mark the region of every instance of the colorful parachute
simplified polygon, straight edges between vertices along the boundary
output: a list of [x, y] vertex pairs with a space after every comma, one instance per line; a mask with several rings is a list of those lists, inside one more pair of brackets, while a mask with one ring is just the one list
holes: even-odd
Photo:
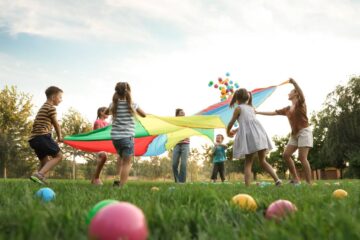
[[[154, 156], [159, 155], [172, 148], [180, 141], [191, 136], [201, 136], [209, 138], [212, 142], [214, 138], [214, 129], [219, 128], [224, 128], [231, 119], [233, 111], [229, 106], [231, 99], [209, 106], [194, 116], [184, 117], [162, 117], [149, 115], [145, 118], [140, 118], [136, 119], [135, 139], [135, 156]], [[87, 133], [70, 136], [65, 137], [64, 143], [81, 150], [91, 152], [96, 152], [103, 151], [112, 153], [116, 153], [111, 140], [111, 126], [110, 126]], [[253, 97], [253, 105], [258, 108], [275, 90], [277, 86], [270, 86], [266, 88], [259, 88], [252, 91]], [[285, 82], [278, 86], [285, 84]]]

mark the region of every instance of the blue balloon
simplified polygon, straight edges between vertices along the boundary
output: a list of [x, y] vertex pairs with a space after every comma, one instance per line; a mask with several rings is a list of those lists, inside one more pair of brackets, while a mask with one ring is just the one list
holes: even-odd
[[56, 195], [54, 191], [50, 188], [47, 187], [39, 189], [36, 193], [36, 197], [40, 198], [43, 202], [49, 202], [53, 200], [54, 198], [55, 200], [55, 195]]
[[230, 75], [229, 71], [228, 73], [227, 71], [226, 76], [229, 77]]

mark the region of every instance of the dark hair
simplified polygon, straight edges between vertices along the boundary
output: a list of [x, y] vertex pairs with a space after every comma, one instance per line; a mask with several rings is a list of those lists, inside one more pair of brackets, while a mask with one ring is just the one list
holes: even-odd
[[254, 106], [252, 104], [252, 94], [250, 90], [248, 93], [249, 95], [249, 99], [247, 104], [250, 106]]
[[59, 88], [55, 86], [51, 86], [47, 88], [45, 92], [47, 98], [49, 98], [54, 95], [59, 93], [60, 92], [62, 93], [63, 91]]
[[106, 111], [107, 108], [105, 107], [100, 107], [99, 109], [98, 107], [97, 114], [97, 119], [101, 118], [100, 117], [100, 114], [105, 111]]
[[126, 82], [118, 82], [115, 87], [115, 93], [114, 93], [112, 101], [113, 101], [112, 105], [111, 110], [113, 117], [116, 117], [117, 109], [118, 102], [121, 97], [121, 99], [125, 98], [127, 102], [128, 108], [131, 114], [134, 114], [134, 110], [132, 106], [131, 90], [130, 85]]
[[239, 102], [237, 103], [242, 104], [247, 102], [248, 99], [249, 101], [249, 96], [248, 92], [245, 88], [241, 88], [241, 89], [236, 90], [232, 98], [230, 103], [230, 107], [233, 107], [236, 102]]
[[218, 134], [215, 136], [221, 136], [222, 140], [224, 140], [224, 136], [222, 134]]
[[179, 116], [179, 114], [181, 111], [185, 111], [183, 109], [179, 108], [177, 108], [175, 112], [175, 116]]

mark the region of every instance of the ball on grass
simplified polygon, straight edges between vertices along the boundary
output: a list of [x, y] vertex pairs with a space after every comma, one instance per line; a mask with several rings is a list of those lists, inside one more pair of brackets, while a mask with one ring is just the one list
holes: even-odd
[[289, 201], [280, 199], [270, 204], [266, 211], [265, 217], [269, 219], [272, 219], [279, 220], [282, 218], [283, 218], [289, 214], [297, 211], [297, 209], [296, 205]]
[[155, 191], [153, 192], [158, 191], [161, 190], [159, 188], [154, 186], [154, 187], [151, 188], [151, 191]]
[[99, 211], [104, 207], [110, 204], [117, 203], [119, 203], [119, 201], [110, 199], [106, 199], [108, 200], [103, 200], [99, 202], [90, 210], [86, 219], [86, 224], [89, 225], [92, 220]]
[[242, 209], [251, 211], [255, 211], [257, 209], [257, 205], [255, 201], [250, 195], [246, 194], [238, 194], [232, 198], [232, 202], [238, 206]]
[[334, 191], [332, 195], [334, 196], [332, 197], [339, 199], [345, 198], [349, 195], [348, 194], [345, 190], [341, 189], [338, 189]]
[[53, 198], [54, 200], [56, 195], [55, 193], [51, 188], [45, 187], [40, 189], [36, 192], [36, 196], [42, 200], [44, 202], [49, 202], [53, 200]]
[[107, 240], [116, 240], [120, 239], [135, 240], [143, 240], [147, 239], [148, 235], [148, 229], [145, 216], [141, 209], [131, 203], [123, 202], [118, 203], [110, 204], [101, 209], [96, 215], [91, 222], [89, 228], [88, 233], [90, 239]]

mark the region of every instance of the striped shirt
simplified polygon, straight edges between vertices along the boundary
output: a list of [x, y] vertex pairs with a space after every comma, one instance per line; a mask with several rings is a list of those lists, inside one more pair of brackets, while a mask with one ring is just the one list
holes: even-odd
[[[120, 139], [130, 137], [134, 137], [135, 135], [135, 121], [134, 117], [129, 110], [127, 102], [124, 100], [119, 100], [118, 102], [116, 116], [113, 116], [113, 120], [111, 134], [111, 138], [114, 139]], [[133, 103], [133, 108], [135, 111], [138, 107], [138, 105], [137, 104]]]
[[56, 118], [57, 113], [56, 112], [56, 108], [52, 105], [46, 102], [45, 102], [39, 110], [34, 121], [33, 126], [31, 133], [30, 139], [34, 138], [35, 136], [42, 135], [50, 134], [52, 130], [52, 119]]

